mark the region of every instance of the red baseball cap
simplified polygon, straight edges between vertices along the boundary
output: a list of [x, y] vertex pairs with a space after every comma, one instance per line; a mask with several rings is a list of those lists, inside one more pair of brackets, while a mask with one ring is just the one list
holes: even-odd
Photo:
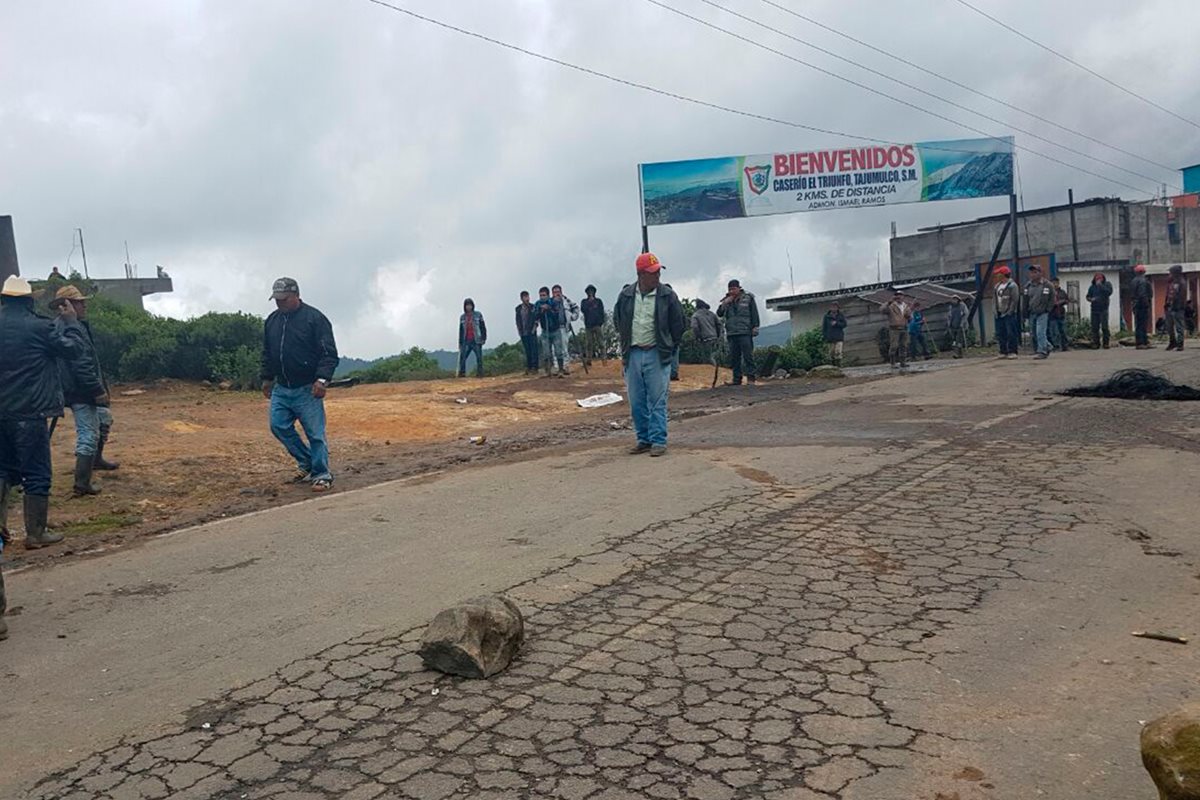
[[1134, 272], [1137, 273], [1142, 274], [1146, 272], [1146, 268], [1145, 265], [1139, 264], [1134, 267]]
[[1001, 266], [996, 269], [996, 273], [1000, 275], [1011, 275], [1011, 270], [1006, 266]]
[[636, 270], [640, 273], [656, 273], [665, 268], [653, 253], [647, 252], [639, 255], [636, 260]]

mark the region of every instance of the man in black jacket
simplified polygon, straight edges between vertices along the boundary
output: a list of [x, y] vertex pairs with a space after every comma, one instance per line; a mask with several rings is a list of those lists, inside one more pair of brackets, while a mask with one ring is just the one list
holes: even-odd
[[840, 309], [839, 303], [833, 302], [822, 319], [822, 337], [829, 347], [829, 357], [832, 364], [841, 367], [844, 348], [845, 329], [847, 325], [846, 317]]
[[637, 440], [631, 454], [649, 453], [654, 457], [666, 454], [667, 438], [669, 381], [672, 355], [682, 338], [685, 325], [684, 313], [678, 297], [669, 285], [660, 282], [661, 262], [651, 253], [642, 253], [636, 260], [637, 282], [623, 287], [614, 306], [613, 319], [619, 338], [629, 403]]
[[[293, 278], [282, 277], [274, 282], [272, 298], [278, 308], [266, 319], [261, 377], [263, 394], [270, 400], [270, 429], [298, 464], [297, 482], [310, 482], [314, 492], [326, 492], [333, 484], [325, 433], [326, 421], [324, 405], [327, 384], [332, 379], [339, 360], [331, 324], [319, 310], [301, 301], [298, 284]], [[294, 427], [298, 420], [308, 440], [307, 445]]]
[[728, 292], [718, 306], [717, 315], [724, 319], [726, 334], [730, 348], [733, 377], [732, 385], [742, 384], [743, 364], [746, 377], [750, 385], [754, 385], [756, 380], [753, 339], [758, 336], [760, 321], [758, 308], [754, 295], [742, 289], [737, 279], [728, 281]]
[[584, 360], [588, 363], [598, 357], [602, 359], [602, 363], [607, 364], [607, 354], [603, 341], [603, 328], [606, 318], [605, 308], [602, 300], [596, 296], [597, 290], [594, 285], [588, 285], [585, 289], [586, 298], [580, 302], [580, 309], [583, 317], [585, 329]]
[[1136, 349], [1152, 349], [1149, 340], [1149, 334], [1152, 314], [1153, 292], [1152, 284], [1146, 274], [1146, 267], [1140, 264], [1134, 267], [1135, 275], [1131, 284], [1133, 313], [1135, 326], [1135, 341]]
[[[83, 333], [85, 353], [76, 366], [63, 361], [59, 361], [59, 371], [66, 405], [71, 408], [76, 427], [75, 464], [73, 493], [75, 497], [99, 494], [100, 490], [92, 484], [93, 468], [115, 468], [119, 466], [103, 460], [103, 445], [111, 428], [112, 418], [109, 408], [109, 398], [87, 316], [87, 302], [90, 298], [72, 284], [58, 289], [51, 306], [62, 311], [68, 304], [73, 310]], [[62, 316], [55, 323], [61, 327], [67, 324]]]
[[1087, 290], [1086, 298], [1090, 305], [1091, 344], [1093, 349], [1108, 349], [1110, 345], [1110, 334], [1109, 315], [1110, 299], [1114, 289], [1103, 273], [1098, 272], [1094, 274], [1092, 283]]
[[52, 476], [48, 420], [64, 415], [64, 399], [58, 365], [59, 358], [76, 369], [75, 378], [86, 385], [86, 369], [80, 369], [85, 355], [83, 332], [70, 305], [60, 311], [60, 323], [38, 316], [34, 311], [33, 294], [27, 281], [15, 276], [7, 279], [0, 294], [0, 456], [0, 537], [7, 539], [7, 503], [12, 489], [19, 485], [24, 489], [25, 548], [34, 549], [62, 541], [63, 535], [47, 533], [46, 527]]
[[521, 291], [520, 296], [521, 303], [515, 307], [515, 321], [518, 334], [524, 350], [526, 362], [525, 375], [532, 375], [537, 374], [539, 366], [538, 321], [535, 307], [530, 301], [530, 295], [528, 291]]

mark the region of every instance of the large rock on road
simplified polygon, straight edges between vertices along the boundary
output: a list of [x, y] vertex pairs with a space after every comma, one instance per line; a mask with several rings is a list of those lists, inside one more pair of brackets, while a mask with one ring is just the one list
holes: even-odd
[[514, 602], [503, 595], [487, 595], [473, 598], [439, 613], [430, 624], [423, 637], [418, 652], [427, 667], [446, 673], [468, 678], [487, 678], [505, 669], [519, 650], [524, 640], [524, 623], [522, 614]]
[[1160, 800], [1200, 800], [1200, 704], [1194, 704], [1154, 720], [1142, 728], [1141, 745], [1143, 763], [1158, 788]]

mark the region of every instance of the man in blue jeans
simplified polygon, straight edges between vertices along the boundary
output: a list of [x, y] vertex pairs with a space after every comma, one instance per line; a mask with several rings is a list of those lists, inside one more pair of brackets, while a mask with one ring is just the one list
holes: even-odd
[[459, 330], [459, 364], [457, 374], [460, 378], [465, 377], [467, 360], [470, 355], [474, 354], [476, 365], [476, 377], [483, 377], [482, 348], [486, 342], [487, 334], [486, 324], [481, 313], [475, 310], [474, 301], [470, 298], [466, 298], [463, 305], [464, 313], [460, 315]]
[[614, 307], [613, 320], [619, 336], [626, 385], [636, 437], [636, 444], [630, 452], [634, 454], [649, 453], [653, 458], [665, 455], [667, 446], [668, 404], [669, 384], [672, 355], [682, 338], [685, 325], [684, 313], [678, 297], [669, 285], [660, 282], [661, 262], [651, 253], [642, 253], [636, 260], [637, 282], [623, 287]]
[[[261, 374], [263, 395], [270, 400], [270, 426], [272, 432], [296, 461], [298, 470], [295, 483], [310, 483], [314, 492], [329, 491], [333, 482], [325, 433], [326, 420], [323, 400], [339, 361], [331, 323], [319, 310], [302, 302], [297, 281], [284, 276], [274, 282], [272, 297], [278, 308], [266, 320]], [[298, 420], [308, 440], [306, 444], [294, 427]]]
[[1036, 350], [1035, 359], [1046, 359], [1051, 351], [1048, 337], [1049, 317], [1054, 308], [1057, 298], [1054, 286], [1047, 280], [1038, 266], [1031, 264], [1028, 268], [1030, 280], [1025, 289], [1030, 325], [1031, 338]]
[[521, 291], [520, 296], [521, 303], [515, 307], [515, 321], [519, 337], [524, 349], [526, 365], [525, 375], [531, 375], [538, 374], [539, 363], [538, 322], [534, 305], [530, 301], [530, 295], [528, 291]]

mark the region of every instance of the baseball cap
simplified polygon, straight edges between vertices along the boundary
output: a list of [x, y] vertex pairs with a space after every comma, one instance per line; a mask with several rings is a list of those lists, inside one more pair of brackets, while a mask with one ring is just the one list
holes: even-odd
[[1139, 264], [1134, 267], [1134, 272], [1139, 274], [1143, 274], [1147, 271], [1145, 265]]
[[271, 300], [281, 299], [290, 294], [299, 294], [299, 286], [295, 279], [288, 277], [281, 277], [273, 283]]
[[636, 260], [636, 268], [637, 272], [646, 273], [656, 273], [665, 268], [653, 253], [647, 252], [639, 255]]
[[1011, 270], [1006, 266], [999, 266], [995, 271], [997, 274], [1006, 276], [1011, 275]]
[[32, 288], [28, 281], [18, 276], [10, 276], [4, 282], [0, 295], [7, 297], [32, 297], [33, 293]]

